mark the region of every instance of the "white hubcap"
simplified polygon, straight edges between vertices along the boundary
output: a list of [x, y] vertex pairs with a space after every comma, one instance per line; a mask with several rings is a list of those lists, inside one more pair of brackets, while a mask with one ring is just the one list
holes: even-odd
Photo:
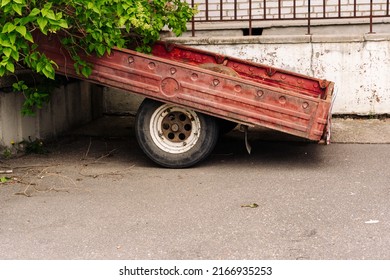
[[153, 140], [157, 147], [166, 152], [177, 154], [189, 151], [197, 142], [200, 136], [200, 127], [201, 127], [199, 119], [197, 115], [194, 111], [186, 109], [173, 105], [164, 104], [155, 110], [150, 121], [150, 133]]

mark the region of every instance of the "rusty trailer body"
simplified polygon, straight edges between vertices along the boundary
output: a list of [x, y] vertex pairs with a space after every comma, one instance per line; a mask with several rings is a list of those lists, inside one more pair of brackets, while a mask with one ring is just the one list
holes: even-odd
[[[189, 147], [215, 145], [216, 140], [211, 143], [198, 141], [199, 134], [207, 134], [209, 123], [204, 123], [203, 114], [207, 120], [211, 116], [237, 123], [250, 127], [261, 126], [280, 131], [317, 142], [329, 140], [330, 126], [330, 112], [334, 82], [314, 78], [280, 69], [214, 53], [203, 51], [188, 47], [159, 42], [153, 47], [152, 56], [127, 49], [114, 49], [111, 54], [100, 58], [94, 56], [80, 55], [82, 59], [93, 65], [93, 70], [87, 81], [140, 94], [150, 99], [163, 102], [159, 105], [149, 106], [142, 111], [161, 109], [159, 115], [154, 115], [138, 117], [139, 126], [136, 130], [141, 147], [151, 159], [161, 165], [169, 167], [187, 167], [196, 163], [208, 155], [211, 151], [207, 151], [200, 159], [190, 160], [197, 155], [192, 154]], [[44, 36], [36, 36], [35, 40], [46, 55], [58, 64], [57, 72], [62, 75], [80, 78], [76, 73], [70, 56], [56, 38], [49, 39]], [[156, 151], [149, 152], [142, 146], [145, 141], [156, 141]], [[165, 152], [159, 156], [161, 160], [154, 158], [158, 149]], [[170, 104], [164, 110], [161, 104]], [[179, 113], [170, 116], [172, 110]], [[139, 134], [150, 133], [149, 137]], [[149, 122], [144, 127], [141, 122]], [[178, 146], [187, 146], [184, 150]], [[198, 114], [203, 117], [198, 120]], [[156, 128], [155, 134], [152, 127]]]

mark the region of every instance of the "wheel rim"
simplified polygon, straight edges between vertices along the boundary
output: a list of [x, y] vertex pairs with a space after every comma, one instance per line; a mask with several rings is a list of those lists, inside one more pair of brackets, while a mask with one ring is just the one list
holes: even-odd
[[200, 136], [200, 131], [201, 125], [197, 113], [191, 110], [172, 105], [165, 104], [155, 110], [151, 117], [150, 124], [150, 133], [153, 141], [157, 147], [166, 152], [178, 154], [179, 153], [183, 153], [189, 151], [197, 142]]

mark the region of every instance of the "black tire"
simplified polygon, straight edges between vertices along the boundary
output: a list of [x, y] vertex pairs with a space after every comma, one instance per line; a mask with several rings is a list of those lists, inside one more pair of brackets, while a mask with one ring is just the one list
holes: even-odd
[[135, 124], [135, 131], [137, 140], [139, 145], [145, 154], [154, 162], [164, 167], [173, 168], [184, 168], [192, 166], [204, 159], [211, 153], [217, 143], [219, 131], [219, 127], [216, 119], [212, 117], [179, 106], [166, 104], [146, 98], [142, 103], [137, 113]]

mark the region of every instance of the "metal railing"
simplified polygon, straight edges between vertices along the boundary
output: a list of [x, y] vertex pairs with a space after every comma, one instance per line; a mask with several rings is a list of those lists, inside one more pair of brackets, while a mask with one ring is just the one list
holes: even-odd
[[319, 19], [328, 19], [332, 20], [345, 19], [366, 19], [369, 24], [369, 32], [373, 33], [374, 18], [381, 18], [390, 17], [390, 0], [291, 0], [187, 0], [193, 7], [198, 6], [199, 13], [193, 18], [191, 23], [192, 29], [192, 36], [195, 36], [196, 28], [196, 23], [215, 22], [242, 22], [248, 27], [248, 35], [252, 35], [254, 22], [264, 21], [287, 20], [291, 21], [298, 20], [303, 20], [307, 21], [307, 34], [311, 34], [312, 21]]

